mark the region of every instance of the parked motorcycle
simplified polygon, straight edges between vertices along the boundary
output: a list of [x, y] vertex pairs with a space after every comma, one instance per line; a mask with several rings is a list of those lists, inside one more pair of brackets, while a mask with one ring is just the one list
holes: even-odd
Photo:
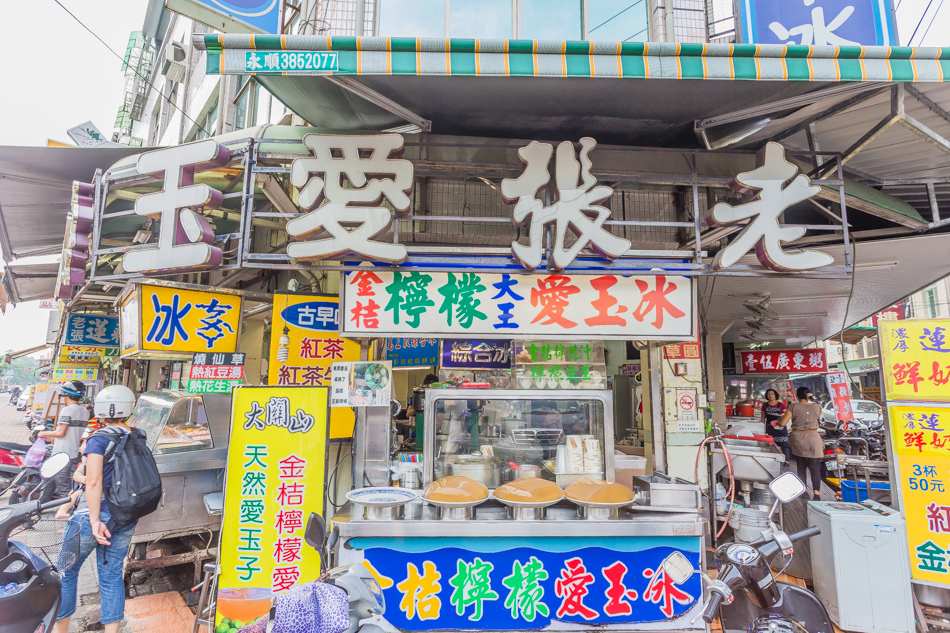
[[[816, 526], [789, 535], [778, 529], [771, 520], [779, 504], [792, 501], [806, 492], [806, 486], [794, 473], [786, 472], [771, 482], [770, 489], [777, 499], [769, 516], [770, 528], [763, 532], [763, 539], [752, 543], [726, 543], [716, 550], [716, 560], [721, 566], [717, 580], [702, 575], [709, 595], [701, 616], [705, 622], [712, 623], [718, 610], [724, 633], [745, 633], [749, 631], [800, 631], [804, 633], [830, 633], [834, 629], [826, 610], [818, 598], [812, 593], [798, 586], [776, 581], [770, 564], [773, 558], [782, 552], [790, 563], [794, 550], [793, 543], [821, 533]], [[682, 553], [674, 552], [663, 563], [664, 570], [676, 584], [684, 583], [694, 572], [692, 565]]]
[[20, 473], [23, 465], [23, 459], [30, 446], [9, 442], [0, 442], [0, 490], [7, 488], [15, 477]]
[[[67, 503], [69, 497], [44, 503], [30, 501], [0, 508], [0, 633], [47, 633], [52, 630], [61, 603], [61, 575], [78, 558], [78, 533], [74, 542], [62, 543], [62, 535], [57, 531], [58, 524], [52, 522], [48, 530], [23, 530], [35, 524], [43, 512]], [[69, 456], [61, 452], [43, 464], [41, 475], [48, 481], [69, 464]]]
[[29, 440], [31, 443], [35, 442], [40, 431], [51, 431], [55, 429], [55, 421], [51, 418], [43, 418], [42, 412], [34, 412], [25, 416], [23, 422], [30, 429]]
[[55, 458], [57, 462], [63, 458], [59, 455], [67, 455], [64, 453], [59, 453], [47, 458], [39, 467], [23, 465], [19, 472], [1, 494], [10, 493], [8, 504], [13, 505], [27, 501], [37, 501], [44, 503], [51, 500], [55, 492], [55, 482], [43, 476], [43, 466]]

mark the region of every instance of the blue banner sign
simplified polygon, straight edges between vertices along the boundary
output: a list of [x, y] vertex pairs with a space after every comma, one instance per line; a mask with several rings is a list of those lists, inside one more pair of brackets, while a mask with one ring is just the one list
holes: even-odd
[[281, 312], [281, 317], [287, 324], [310, 330], [339, 332], [339, 305], [336, 301], [330, 302], [314, 301], [290, 305]]
[[740, 0], [740, 23], [744, 42], [758, 44], [776, 44], [816, 46], [896, 46], [896, 31], [891, 10], [890, 0]]
[[[544, 539], [409, 539], [367, 539], [374, 546], [364, 549], [364, 559], [380, 580], [386, 603], [385, 619], [397, 628], [409, 631], [450, 630], [470, 629], [504, 631], [544, 629], [555, 622], [590, 625], [659, 622], [674, 619], [686, 613], [703, 598], [700, 574], [696, 573], [679, 586], [667, 576], [661, 563], [674, 551], [681, 551], [698, 571], [699, 551], [684, 551], [669, 545], [670, 539], [633, 538], [591, 539], [562, 538]], [[421, 551], [412, 542], [437, 540], [454, 546]], [[682, 538], [690, 546], [698, 539]], [[495, 542], [495, 546], [481, 546], [483, 541]], [[499, 549], [514, 543], [517, 547]], [[651, 547], [649, 541], [662, 542]]]
[[435, 338], [388, 338], [386, 345], [386, 359], [392, 362], [394, 368], [401, 367], [424, 367], [437, 365], [439, 358], [439, 340]]
[[167, 6], [189, 16], [187, 6], [179, 7], [179, 5], [190, 3], [226, 16], [237, 22], [251, 27], [264, 33], [277, 34], [281, 33], [280, 24], [281, 4], [280, 0], [189, 0], [185, 2], [178, 0], [174, 3], [168, 2]]
[[441, 368], [446, 369], [510, 369], [512, 363], [511, 340], [444, 339], [442, 343], [442, 359]]
[[69, 345], [99, 347], [118, 347], [120, 340], [119, 318], [115, 316], [109, 316], [94, 314], [86, 314], [68, 313], [63, 345]]

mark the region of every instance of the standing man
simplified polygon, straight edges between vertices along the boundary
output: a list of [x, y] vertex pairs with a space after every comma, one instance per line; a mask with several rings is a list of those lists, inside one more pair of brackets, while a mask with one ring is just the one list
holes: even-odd
[[60, 391], [67, 405], [60, 410], [55, 430], [37, 433], [39, 438], [53, 439], [53, 454], [61, 452], [67, 453], [71, 460], [69, 467], [65, 468], [55, 476], [55, 498], [61, 498], [67, 496], [71, 492], [73, 474], [80, 460], [79, 447], [82, 436], [86, 429], [89, 418], [89, 411], [79, 403], [86, 393], [86, 385], [80, 381], [69, 381], [62, 386]]
[[70, 618], [76, 610], [78, 575], [84, 561], [92, 552], [97, 550], [97, 572], [101, 597], [101, 620], [105, 633], [117, 633], [124, 614], [125, 590], [123, 579], [123, 564], [129, 548], [136, 524], [107, 527], [112, 517], [106, 495], [112, 484], [115, 467], [112, 452], [116, 442], [132, 430], [126, 423], [136, 403], [134, 393], [127, 387], [117, 385], [104, 388], [95, 398], [95, 415], [107, 427], [91, 435], [86, 442], [85, 490], [75, 513], [66, 524], [63, 534], [63, 542], [74, 544], [72, 553], [78, 557], [64, 574], [62, 584], [62, 600], [54, 633], [68, 633]]

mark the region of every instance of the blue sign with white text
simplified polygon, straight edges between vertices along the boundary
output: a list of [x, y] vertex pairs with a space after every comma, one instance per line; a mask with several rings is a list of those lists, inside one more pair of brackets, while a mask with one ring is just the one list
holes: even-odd
[[[682, 584], [676, 584], [663, 569], [663, 560], [675, 551], [680, 551], [697, 571], [700, 564], [698, 552], [689, 550], [697, 539], [679, 539], [686, 548], [675, 547], [669, 538], [648, 546], [649, 539], [627, 538], [603, 539], [605, 545], [597, 545], [593, 539], [532, 539], [534, 547], [522, 539], [470, 539], [463, 545], [460, 539], [444, 539], [449, 546], [427, 551], [411, 543], [430, 539], [365, 539], [374, 543], [363, 550], [364, 558], [380, 579], [386, 603], [385, 619], [396, 628], [408, 631], [459, 630], [469, 629], [507, 631], [544, 629], [557, 623], [593, 625], [604, 624], [624, 625], [671, 620], [684, 615], [703, 600], [700, 574], [695, 573]], [[562, 540], [564, 544], [546, 547]]]
[[394, 368], [401, 367], [424, 367], [437, 365], [439, 360], [439, 340], [435, 338], [388, 338], [386, 345], [386, 359], [392, 362]]
[[281, 312], [281, 318], [288, 324], [305, 329], [322, 331], [339, 332], [339, 304], [335, 302], [321, 302], [315, 301], [290, 305]]
[[84, 314], [72, 313], [67, 316], [66, 328], [64, 335], [64, 345], [103, 347], [119, 347], [119, 318], [115, 316], [109, 316], [94, 314]]
[[895, 46], [897, 35], [892, 16], [890, 0], [739, 0], [740, 12], [739, 18], [744, 43], [819, 46]]
[[190, 0], [195, 4], [199, 5], [225, 15], [259, 30], [263, 33], [280, 34], [280, 13], [281, 5], [280, 0]]

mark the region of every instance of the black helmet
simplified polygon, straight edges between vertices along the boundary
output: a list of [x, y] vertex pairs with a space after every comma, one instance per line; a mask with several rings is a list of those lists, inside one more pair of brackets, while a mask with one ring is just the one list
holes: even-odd
[[80, 398], [86, 396], [86, 387], [84, 383], [80, 381], [69, 381], [60, 388], [62, 393], [76, 398]]

